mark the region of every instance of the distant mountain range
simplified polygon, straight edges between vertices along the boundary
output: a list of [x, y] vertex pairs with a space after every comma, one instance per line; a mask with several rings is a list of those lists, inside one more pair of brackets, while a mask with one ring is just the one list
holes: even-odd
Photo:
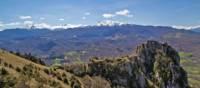
[[200, 28], [196, 28], [194, 29], [191, 30], [195, 32], [200, 32]]
[[31, 53], [34, 55], [45, 58], [53, 58], [57, 57], [61, 58], [65, 62], [70, 62], [75, 60], [70, 58], [75, 58], [76, 61], [79, 56], [82, 61], [88, 61], [88, 57], [96, 56], [103, 57], [108, 57], [119, 56], [123, 55], [130, 54], [135, 47], [137, 45], [147, 40], [155, 40], [163, 42], [167, 42], [174, 46], [177, 50], [187, 52], [191, 52], [198, 55], [200, 46], [200, 33], [188, 30], [179, 30], [171, 27], [161, 26], [145, 26], [129, 24], [125, 24], [121, 25], [116, 25], [108, 26], [104, 25], [98, 26], [90, 26], [74, 28], [70, 28], [65, 30], [61, 29], [54, 30], [42, 29], [33, 28], [31, 29], [20, 28], [12, 29], [8, 29], [0, 32], [0, 48], [2, 48], [23, 53]]

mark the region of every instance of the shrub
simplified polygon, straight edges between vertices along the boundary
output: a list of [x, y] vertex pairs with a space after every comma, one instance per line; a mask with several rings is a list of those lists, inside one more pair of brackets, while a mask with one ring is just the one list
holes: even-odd
[[9, 64], [9, 68], [13, 68], [12, 64]]
[[16, 69], [17, 72], [21, 72], [21, 70], [18, 66]]
[[49, 69], [44, 69], [44, 71], [46, 74], [50, 74], [50, 73]]
[[52, 82], [51, 80], [50, 86], [57, 87], [60, 85], [58, 81], [57, 83], [54, 79]]
[[64, 73], [62, 73], [62, 77], [66, 77], [66, 74]]
[[73, 88], [81, 88], [81, 86], [79, 85], [74, 85]]
[[4, 62], [4, 66], [7, 67], [8, 65], [8, 63], [6, 62]]
[[6, 84], [11, 88], [12, 87], [16, 84], [15, 83], [16, 78], [8, 77], [7, 80]]
[[33, 76], [31, 75], [35, 74], [37, 73], [33, 72], [35, 68], [34, 68], [33, 64], [28, 64], [30, 65], [25, 65], [23, 68], [23, 74], [30, 76]]
[[38, 64], [45, 65], [45, 62], [40, 59], [42, 58], [38, 58], [34, 56], [30, 53], [21, 54], [20, 52], [17, 52], [14, 54], [18, 56], [26, 59]]
[[77, 78], [73, 76], [72, 77], [70, 85], [72, 88], [81, 88], [81, 84]]
[[15, 52], [12, 51], [8, 51], [13, 54]]
[[66, 79], [65, 77], [63, 81], [65, 84], [69, 84], [67, 77]]
[[25, 65], [23, 68], [23, 71], [27, 71], [27, 67]]
[[18, 52], [16, 52], [15, 55], [20, 56], [22, 55]]
[[13, 88], [15, 86], [16, 82], [16, 77], [12, 77], [8, 76], [10, 77], [7, 76], [1, 79], [0, 80], [0, 88]]
[[62, 81], [62, 77], [58, 76], [57, 75], [57, 79]]
[[0, 71], [0, 75], [8, 75], [8, 71], [4, 68], [1, 68]]

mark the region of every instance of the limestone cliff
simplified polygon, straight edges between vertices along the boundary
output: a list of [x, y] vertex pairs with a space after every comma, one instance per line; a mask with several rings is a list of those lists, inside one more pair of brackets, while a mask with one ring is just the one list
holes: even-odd
[[[98, 76], [108, 81], [111, 85], [110, 87], [115, 88], [189, 88], [188, 82], [187, 79], [187, 75], [186, 73], [180, 65], [180, 59], [178, 54], [172, 47], [167, 44], [162, 44], [158, 42], [154, 41], [148, 41], [148, 42], [137, 47], [133, 54], [128, 56], [120, 57], [116, 59], [110, 59], [94, 58], [88, 63], [86, 64], [77, 64], [69, 65], [65, 66], [65, 69], [79, 77], [86, 77], [84, 76], [94, 77]], [[84, 83], [80, 83], [84, 88]], [[92, 86], [88, 86], [86, 87], [92, 88]], [[109, 86], [105, 87], [109, 88]]]
[[121, 57], [111, 58], [100, 58], [96, 57], [92, 58], [90, 62], [86, 63], [80, 63], [69, 64], [63, 67], [59, 65], [54, 65], [49, 67], [44, 65], [38, 64], [28, 59], [13, 53], [8, 52], [4, 50], [0, 50], [0, 88], [189, 88], [187, 79], [187, 75], [183, 68], [180, 65], [180, 58], [178, 54], [172, 47], [167, 44], [162, 44], [158, 42], [154, 41], [148, 41], [148, 42], [137, 47], [135, 51], [130, 55], [125, 56]]

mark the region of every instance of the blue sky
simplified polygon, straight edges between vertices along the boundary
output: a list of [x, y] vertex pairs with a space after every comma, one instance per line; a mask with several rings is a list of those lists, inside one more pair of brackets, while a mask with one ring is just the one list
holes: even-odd
[[200, 0], [0, 0], [0, 29], [12, 28], [25, 26], [25, 24], [35, 24], [39, 25], [43, 23], [47, 26], [52, 25], [68, 24], [72, 24], [95, 25], [98, 21], [110, 20], [119, 22], [128, 23], [148, 25], [154, 25], [177, 26], [196, 26], [200, 25]]

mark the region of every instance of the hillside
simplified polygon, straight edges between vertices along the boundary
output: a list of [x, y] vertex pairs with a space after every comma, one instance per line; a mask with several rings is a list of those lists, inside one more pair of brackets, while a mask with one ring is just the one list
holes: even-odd
[[1, 77], [0, 83], [2, 87], [1, 88], [13, 87], [20, 88], [18, 87], [25, 88], [29, 87], [33, 88], [37, 88], [41, 86], [42, 87], [49, 87], [51, 88], [56, 87], [56, 84], [60, 84], [60, 86], [68, 88], [67, 85], [60, 81], [55, 78], [48, 76], [44, 71], [44, 69], [49, 69], [49, 67], [44, 66], [37, 64], [25, 59], [18, 56], [12, 54], [6, 51], [2, 50], [0, 50], [0, 58], [1, 66], [0, 64], [1, 72], [4, 68], [7, 72], [4, 75], [2, 71], [1, 74], [0, 79]]
[[162, 44], [155, 41], [147, 41], [149, 42], [139, 45], [136, 49], [131, 55], [120, 57], [116, 57], [116, 59], [106, 58], [101, 58], [95, 57], [91, 59], [88, 63], [82, 63], [66, 64], [63, 66], [58, 66], [54, 65], [49, 67], [37, 64], [3, 50], [0, 51], [0, 63], [1, 61], [0, 68], [0, 86], [4, 88], [10, 87], [15, 88], [40, 88], [38, 87], [45, 88], [188, 88], [189, 86], [187, 79], [187, 74], [180, 65], [180, 58], [178, 54], [172, 47], [167, 44]]
[[[4, 50], [0, 50], [0, 88], [8, 88], [12, 87], [13, 88], [80, 88], [79, 84], [78, 86], [80, 80], [91, 81], [93, 81], [90, 83], [96, 84], [95, 86], [97, 87], [101, 85], [109, 86], [110, 84], [105, 80], [97, 76], [98, 77], [82, 77], [84, 78], [77, 77], [70, 73], [63, 70], [58, 66], [53, 66], [49, 67], [37, 64], [26, 59], [15, 55]], [[99, 84], [98, 81], [103, 82]]]

